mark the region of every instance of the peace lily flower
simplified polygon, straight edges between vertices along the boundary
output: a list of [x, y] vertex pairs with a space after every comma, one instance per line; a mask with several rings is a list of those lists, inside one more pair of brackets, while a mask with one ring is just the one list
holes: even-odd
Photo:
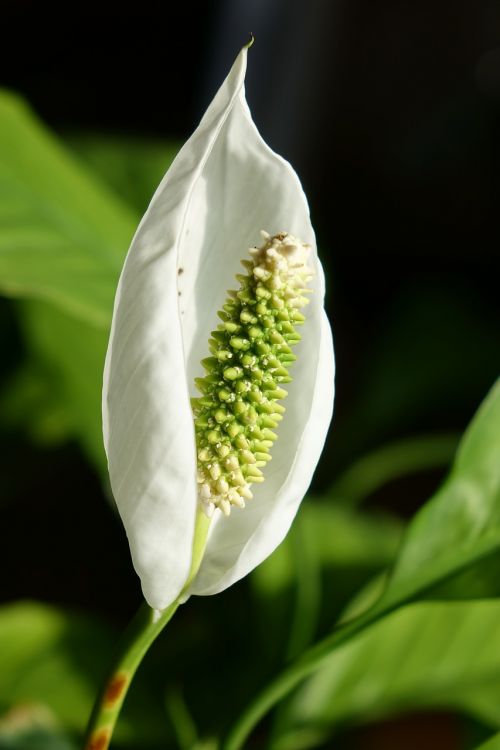
[[[252, 120], [243, 92], [247, 53], [244, 48], [193, 135], [183, 147], [158, 188], [132, 242], [118, 286], [104, 376], [103, 405], [104, 436], [113, 493], [128, 536], [133, 561], [147, 602], [154, 610], [163, 610], [182, 594], [213, 595], [239, 580], [269, 555], [284, 538], [309, 485], [324, 442], [332, 411], [334, 366], [331, 333], [323, 308], [324, 278], [316, 252], [306, 199], [293, 168], [265, 145]], [[208, 535], [197, 574], [191, 582], [193, 549], [199, 521], [207, 517]], [[243, 260], [245, 272], [234, 279]]]

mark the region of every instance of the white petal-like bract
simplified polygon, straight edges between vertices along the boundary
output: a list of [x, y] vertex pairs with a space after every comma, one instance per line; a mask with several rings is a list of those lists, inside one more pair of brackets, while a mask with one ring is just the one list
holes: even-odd
[[313, 247], [313, 290], [294, 364], [285, 413], [264, 482], [255, 487], [254, 497], [243, 510], [235, 509], [227, 519], [218, 510], [212, 522], [205, 554], [189, 593], [212, 594], [222, 590], [245, 575], [271, 553], [284, 538], [310, 482], [324, 442], [333, 406], [333, 350], [330, 330], [323, 308], [324, 284], [306, 199], [292, 166], [268, 149], [251, 120], [243, 89], [248, 49], [243, 49], [194, 134], [184, 146], [158, 188], [132, 242], [118, 286], [104, 377], [103, 400], [104, 436], [113, 493], [129, 539], [134, 566], [141, 579], [144, 597], [154, 609], [167, 607], [183, 590], [190, 568], [197, 499], [195, 438], [189, 396], [195, 396], [194, 379], [202, 374], [200, 360], [208, 355], [208, 340], [227, 289], [234, 288], [234, 277], [249, 247], [259, 244], [260, 230], [291, 233]]

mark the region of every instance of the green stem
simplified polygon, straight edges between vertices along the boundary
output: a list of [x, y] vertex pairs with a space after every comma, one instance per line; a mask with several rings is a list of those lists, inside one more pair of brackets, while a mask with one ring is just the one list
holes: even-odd
[[180, 604], [178, 600], [160, 613], [152, 609], [144, 602], [124, 633], [119, 649], [119, 654], [95, 704], [90, 720], [84, 746], [85, 750], [106, 750], [109, 746], [114, 728], [124, 700], [135, 673], [144, 656], [155, 639], [171, 618]]
[[116, 659], [94, 706], [89, 722], [83, 750], [105, 750], [109, 747], [114, 728], [129, 687], [137, 669], [152, 643], [170, 620], [184, 599], [187, 591], [199, 568], [205, 548], [210, 522], [202, 512], [198, 511], [196, 518], [191, 568], [186, 582], [180, 595], [170, 606], [163, 610], [155, 610], [143, 603], [125, 631], [119, 647]]
[[372, 625], [390, 612], [395, 607], [389, 607], [381, 610], [373, 609], [352, 622], [340, 627], [334, 633], [306, 651], [303, 655], [287, 668], [272, 682], [261, 693], [240, 717], [222, 745], [222, 750], [240, 750], [252, 731], [258, 723], [266, 714], [270, 710], [294, 688], [317, 668], [325, 657], [341, 646], [366, 628]]

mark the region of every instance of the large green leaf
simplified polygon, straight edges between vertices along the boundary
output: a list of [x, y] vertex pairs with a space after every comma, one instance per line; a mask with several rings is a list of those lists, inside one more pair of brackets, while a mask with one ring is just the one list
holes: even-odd
[[100, 407], [102, 370], [115, 289], [123, 258], [138, 219], [136, 210], [116, 196], [114, 189], [138, 206], [145, 207], [154, 187], [174, 156], [175, 148], [164, 144], [81, 137], [74, 140], [81, 154], [100, 176], [94, 174], [45, 128], [18, 98], [6, 92], [0, 92], [0, 293], [22, 299], [19, 309], [28, 346], [29, 357], [20, 380], [11, 380], [0, 400], [0, 414], [7, 423], [27, 427], [33, 436], [49, 441], [76, 435], [98, 468], [106, 469], [102, 447]]
[[276, 748], [302, 748], [311, 746], [303, 740], [306, 735], [327, 735], [332, 729], [348, 722], [365, 722], [394, 712], [425, 708], [451, 708], [471, 713], [492, 726], [500, 726], [498, 707], [500, 703], [500, 602], [491, 600], [478, 602], [426, 603], [411, 605], [400, 610], [336, 651], [324, 665], [294, 696], [287, 710], [286, 721], [287, 729], [276, 744]]
[[242, 716], [228, 739], [226, 747], [231, 750], [239, 748], [251, 729], [262, 715], [302, 680], [316, 670], [332, 652], [396, 609], [409, 602], [438, 597], [464, 599], [500, 595], [500, 380], [487, 397], [461, 441], [451, 473], [434, 498], [422, 508], [408, 528], [395, 565], [384, 592], [375, 605], [310, 649], [275, 680], [256, 700]]
[[[35, 428], [40, 436], [56, 437], [71, 432], [80, 438], [97, 465], [103, 465], [100, 429], [100, 384], [107, 331], [109, 326], [115, 289], [122, 261], [137, 220], [135, 212], [123, 203], [57, 141], [18, 98], [6, 92], [0, 92], [0, 293], [32, 301], [21, 311], [31, 353], [24, 381], [7, 390], [2, 411], [11, 421], [16, 413], [16, 387], [22, 397], [29, 396]], [[17, 408], [18, 419], [22, 423], [27, 415]], [[6, 412], [6, 404], [11, 403], [14, 409]]]
[[5, 294], [49, 300], [61, 309], [104, 327], [108, 325], [116, 282], [123, 258], [136, 224], [136, 215], [77, 161], [44, 127], [18, 98], [3, 91], [0, 95], [0, 288]]

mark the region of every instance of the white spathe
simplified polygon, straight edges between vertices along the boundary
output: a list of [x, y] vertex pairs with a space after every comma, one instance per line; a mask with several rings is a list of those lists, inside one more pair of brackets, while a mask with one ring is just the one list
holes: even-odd
[[286, 230], [312, 246], [313, 289], [294, 362], [285, 413], [262, 484], [253, 486], [254, 497], [243, 511], [235, 508], [228, 519], [216, 510], [201, 567], [188, 593], [201, 595], [218, 593], [247, 574], [276, 548], [287, 532], [311, 480], [324, 443], [333, 408], [334, 362], [330, 328], [323, 308], [324, 278], [318, 258], [306, 199], [293, 168], [265, 145], [252, 120], [243, 91], [248, 49], [243, 49], [192, 137], [184, 145], [159, 186], [131, 244], [118, 285], [104, 375], [103, 398], [103, 429], [112, 489], [129, 540], [134, 567], [140, 577], [145, 598], [153, 609], [166, 608], [183, 590], [190, 568], [197, 500], [195, 435], [189, 397], [196, 395], [193, 378], [204, 375], [199, 361], [208, 355], [208, 339], [228, 289], [235, 287], [241, 259], [248, 258], [248, 248], [259, 244], [261, 228], [273, 234]]

